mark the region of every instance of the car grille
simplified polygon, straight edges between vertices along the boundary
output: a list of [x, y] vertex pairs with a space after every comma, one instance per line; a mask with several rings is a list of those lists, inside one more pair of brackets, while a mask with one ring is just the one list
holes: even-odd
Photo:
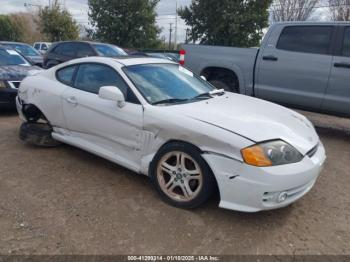
[[14, 89], [18, 89], [20, 85], [21, 82], [19, 81], [8, 81], [9, 86]]

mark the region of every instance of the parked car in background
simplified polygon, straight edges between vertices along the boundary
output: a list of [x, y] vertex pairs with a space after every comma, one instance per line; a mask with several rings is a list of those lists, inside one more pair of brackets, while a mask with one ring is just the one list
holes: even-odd
[[228, 91], [235, 92], [268, 100], [292, 107], [327, 113], [350, 116], [350, 23], [344, 22], [315, 23], [310, 22], [289, 22], [285, 23], [278, 23], [271, 26], [264, 39], [260, 48], [240, 48], [194, 45], [183, 45], [186, 52], [185, 65], [196, 73], [201, 75], [218, 88], [223, 88]]
[[32, 65], [34, 65], [42, 67], [43, 63], [43, 58], [41, 54], [35, 49], [31, 46], [25, 43], [15, 42], [4, 41], [0, 41], [0, 44], [7, 47], [11, 48], [15, 50], [25, 57]]
[[54, 43], [53, 44], [44, 56], [44, 68], [50, 68], [61, 63], [74, 59], [79, 58], [93, 56], [114, 57], [127, 56], [127, 53], [122, 49], [114, 45], [102, 43], [82, 41], [67, 41]]
[[34, 48], [42, 54], [45, 54], [51, 45], [53, 43], [49, 42], [35, 42], [33, 45]]
[[28, 75], [31, 70], [40, 70], [40, 68], [32, 65], [21, 55], [17, 51], [0, 45], [0, 108], [15, 108], [15, 98], [17, 95], [17, 91], [21, 81]]
[[83, 149], [121, 165], [140, 174], [148, 175], [162, 198], [169, 204], [183, 208], [195, 208], [207, 201], [217, 188], [220, 193], [220, 207], [247, 212], [253, 212], [284, 207], [296, 201], [309, 192], [316, 182], [326, 158], [324, 147], [311, 123], [303, 116], [284, 107], [262, 100], [218, 90], [198, 76], [178, 64], [165, 59], [128, 57], [113, 59], [100, 57], [78, 59], [62, 64], [31, 77], [27, 77], [21, 84], [17, 100], [17, 108], [20, 116], [24, 121], [20, 129], [20, 138], [28, 143], [44, 146], [53, 146], [63, 142]]
[[134, 49], [123, 48], [123, 50], [128, 54], [126, 55], [133, 56], [146, 57], [148, 56], [145, 52], [136, 50]]

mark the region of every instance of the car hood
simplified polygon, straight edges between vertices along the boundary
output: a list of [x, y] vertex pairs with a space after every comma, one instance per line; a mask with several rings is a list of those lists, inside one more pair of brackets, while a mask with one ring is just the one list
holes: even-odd
[[36, 70], [40, 70], [40, 68], [35, 66], [28, 66], [16, 65], [14, 66], [0, 66], [0, 80], [11, 80], [13, 79], [18, 80], [22, 80], [24, 77], [28, 76], [30, 71]]
[[319, 142], [319, 138], [313, 126], [310, 121], [300, 114], [281, 106], [262, 100], [232, 93], [225, 93], [225, 95], [208, 100], [193, 103], [171, 106], [167, 106], [165, 110], [170, 110], [172, 114], [181, 114], [196, 121], [200, 121], [205, 123], [228, 131], [239, 135], [255, 142], [260, 142], [272, 140], [281, 139], [295, 147], [300, 153], [305, 154], [313, 148]]

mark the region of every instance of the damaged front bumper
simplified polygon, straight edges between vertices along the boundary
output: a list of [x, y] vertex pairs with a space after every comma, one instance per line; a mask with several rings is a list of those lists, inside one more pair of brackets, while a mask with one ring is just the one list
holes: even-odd
[[314, 185], [321, 171], [326, 158], [325, 150], [321, 142], [317, 151], [312, 157], [306, 156], [301, 162], [293, 164], [261, 168], [248, 165], [242, 162], [217, 155], [209, 153], [202, 155], [211, 168], [216, 178], [220, 193], [220, 207], [228, 209], [246, 212], [254, 212], [285, 207], [296, 201], [309, 192]]

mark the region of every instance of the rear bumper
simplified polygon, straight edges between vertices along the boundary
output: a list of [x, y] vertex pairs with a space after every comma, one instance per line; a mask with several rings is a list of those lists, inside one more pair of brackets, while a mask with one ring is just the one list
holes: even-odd
[[301, 198], [311, 190], [315, 183], [321, 171], [326, 158], [324, 147], [321, 143], [318, 149], [314, 156], [311, 157], [305, 156], [301, 162], [293, 164], [287, 165], [263, 168], [254, 167], [237, 161], [220, 156], [208, 154], [202, 155], [212, 169], [217, 181], [220, 193], [220, 207], [228, 209], [246, 212], [256, 212], [265, 210], [281, 208], [287, 206]]
[[7, 108], [12, 109], [16, 108], [16, 102], [15, 102], [17, 94], [17, 89], [5, 88], [0, 90], [0, 108]]

